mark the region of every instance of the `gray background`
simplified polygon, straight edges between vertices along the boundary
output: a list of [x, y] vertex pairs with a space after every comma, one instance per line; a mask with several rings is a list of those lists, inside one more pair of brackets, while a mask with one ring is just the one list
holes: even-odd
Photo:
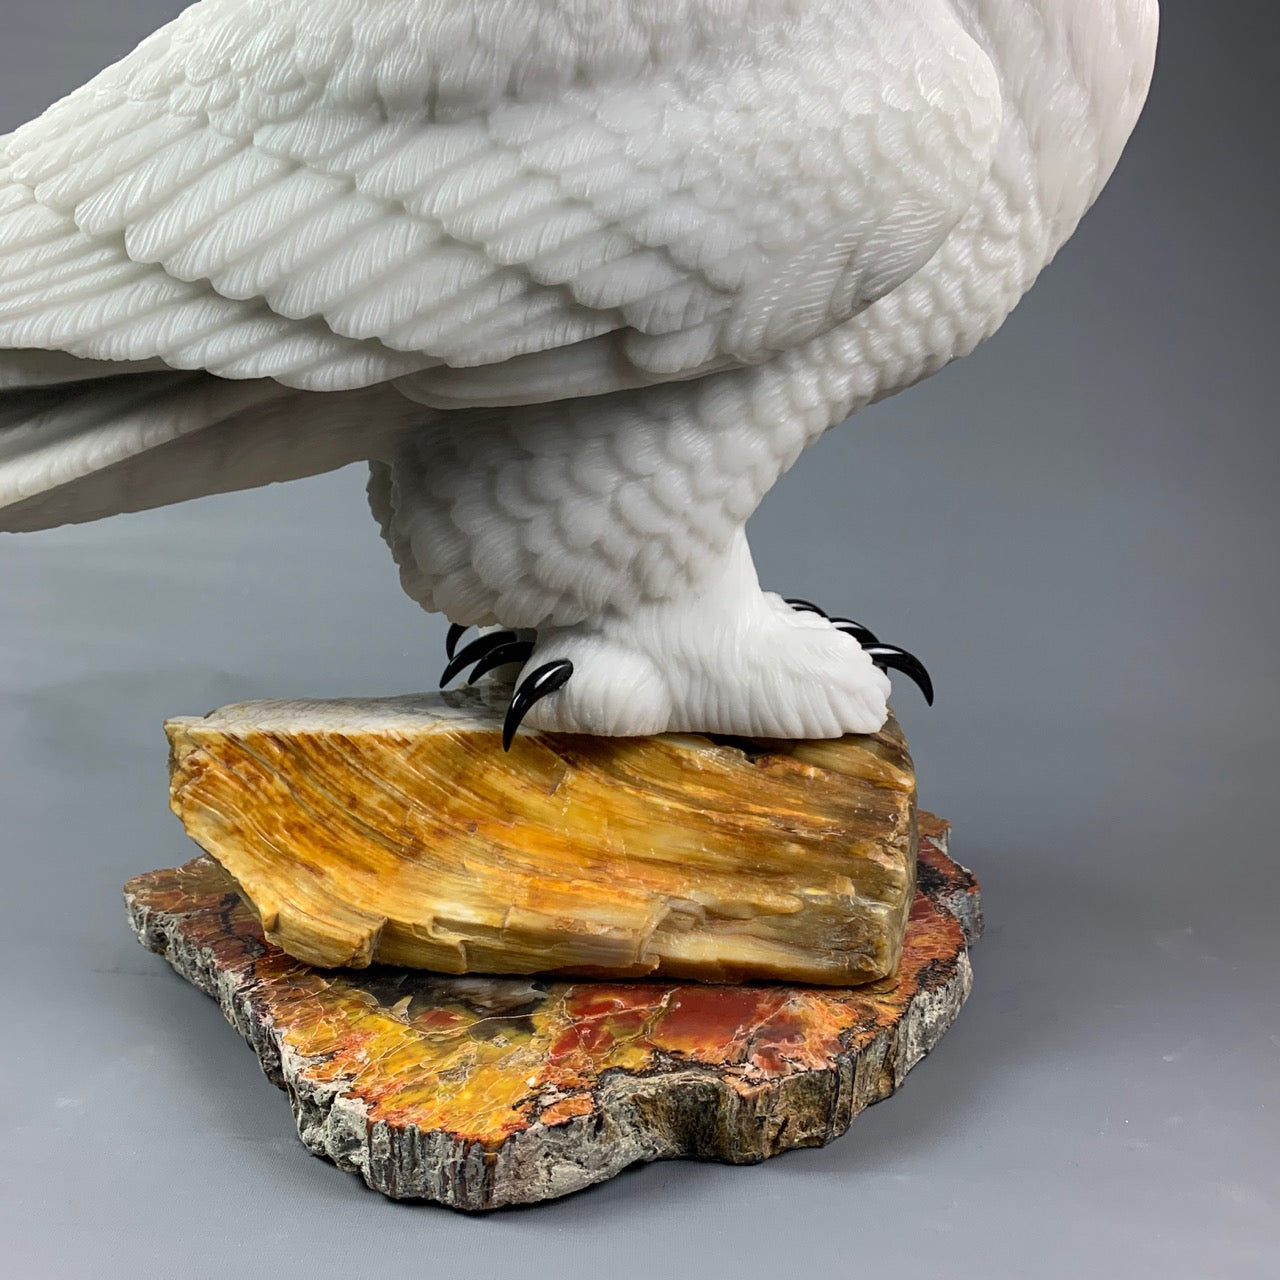
[[[991, 931], [975, 954], [976, 992], [958, 1025], [894, 1100], [865, 1114], [839, 1143], [746, 1170], [682, 1163], [652, 1166], [555, 1205], [479, 1219], [387, 1202], [299, 1147], [286, 1104], [214, 1007], [131, 941], [118, 893], [126, 878], [192, 852], [166, 805], [162, 718], [252, 696], [371, 694], [430, 686], [441, 662], [441, 628], [406, 600], [364, 507], [360, 472], [0, 543], [0, 857], [0, 1244], [13, 1276], [292, 1274], [444, 1274], [777, 1276], [1225, 1277], [1274, 1275], [1280, 1160], [1280, 1015], [1273, 798], [1277, 785], [1277, 328], [1276, 19], [1269, 4], [1172, 2], [1153, 101], [1113, 187], [1002, 334], [968, 361], [826, 438], [779, 486], [754, 521], [753, 539], [766, 583], [850, 611], [929, 659], [941, 694], [931, 713], [903, 680], [896, 701], [916, 751], [924, 801], [956, 823], [956, 849], [983, 877]], [[7, 0], [0, 44], [0, 130], [15, 126], [178, 10], [174, 0]]]

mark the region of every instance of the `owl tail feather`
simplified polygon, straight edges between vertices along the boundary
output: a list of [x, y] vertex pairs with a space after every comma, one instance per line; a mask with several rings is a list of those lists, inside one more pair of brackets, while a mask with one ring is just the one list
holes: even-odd
[[293, 390], [268, 379], [231, 381], [200, 372], [149, 369], [104, 375], [98, 366], [41, 386], [13, 373], [13, 352], [0, 352], [0, 532], [21, 532], [89, 521], [213, 494], [299, 478], [388, 454], [401, 432], [430, 414], [385, 386], [328, 394]]

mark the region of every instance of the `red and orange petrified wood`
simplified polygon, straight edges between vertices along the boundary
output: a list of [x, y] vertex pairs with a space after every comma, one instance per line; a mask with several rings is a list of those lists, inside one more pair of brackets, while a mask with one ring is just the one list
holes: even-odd
[[769, 984], [718, 986], [654, 980], [614, 982], [447, 975], [380, 966], [357, 970], [317, 970], [270, 946], [228, 874], [209, 858], [138, 877], [125, 888], [131, 919], [141, 941], [214, 999], [256, 1052], [269, 1079], [289, 1092], [302, 1142], [390, 1197], [436, 1201], [469, 1211], [549, 1199], [609, 1178], [632, 1163], [684, 1156], [749, 1164], [790, 1148], [822, 1145], [843, 1133], [859, 1110], [890, 1095], [951, 1024], [970, 990], [967, 946], [981, 931], [980, 899], [973, 876], [946, 857], [946, 826], [921, 814], [918, 890], [897, 975], [853, 989]]

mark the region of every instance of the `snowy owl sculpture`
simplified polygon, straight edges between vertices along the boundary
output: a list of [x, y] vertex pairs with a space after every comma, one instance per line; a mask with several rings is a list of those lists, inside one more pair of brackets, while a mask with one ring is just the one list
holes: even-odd
[[[743, 528], [763, 496], [810, 442], [860, 408], [930, 375], [992, 334], [1075, 228], [1114, 169], [1148, 92], [1158, 28], [1157, 0], [202, 0], [91, 82], [0, 142], [0, 529], [33, 530], [306, 475], [368, 459], [372, 508], [412, 598], [451, 619], [449, 678], [498, 670], [515, 681], [507, 725], [623, 736], [678, 730], [802, 738], [877, 731], [887, 718], [888, 668], [928, 681], [916, 660], [855, 624], [761, 591]], [[464, 628], [500, 627], [458, 648]]]

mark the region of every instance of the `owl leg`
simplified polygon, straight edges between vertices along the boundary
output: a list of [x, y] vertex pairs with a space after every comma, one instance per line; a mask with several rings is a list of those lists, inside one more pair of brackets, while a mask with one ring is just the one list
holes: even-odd
[[[485, 675], [505, 669], [503, 674], [511, 676], [533, 655], [535, 641], [510, 630], [493, 630], [459, 648], [460, 638], [470, 629], [453, 623], [446, 644], [450, 661], [440, 680], [442, 688], [471, 666], [467, 682], [474, 683]], [[880, 671], [897, 670], [915, 682], [930, 706], [934, 700], [933, 684], [927, 669], [913, 654], [896, 646], [884, 644], [869, 629], [850, 619], [829, 616], [821, 608], [806, 601], [789, 599], [784, 602], [798, 613], [808, 613], [824, 618], [839, 631], [856, 639]], [[571, 678], [575, 669], [572, 660], [558, 659], [535, 668], [522, 678], [513, 695], [505, 727], [504, 742], [507, 747], [528, 714], [538, 702], [563, 688]]]
[[916, 660], [842, 619], [831, 619], [817, 609], [796, 610], [778, 596], [760, 591], [744, 536], [740, 532], [721, 572], [700, 580], [697, 588], [665, 600], [637, 604], [579, 624], [530, 630], [492, 629], [463, 644], [468, 627], [453, 625], [446, 643], [450, 658], [441, 679], [442, 686], [466, 673], [469, 684], [490, 673], [514, 685], [503, 738], [509, 746], [522, 722], [544, 729], [618, 735], [679, 731], [696, 731], [767, 737], [829, 737], [878, 730], [886, 714], [884, 669], [894, 665], [928, 686], [928, 675]]
[[370, 498], [410, 596], [458, 624], [505, 629], [469, 640], [461, 626], [451, 630], [448, 679], [489, 673], [514, 681], [507, 735], [521, 723], [538, 730], [617, 736], [688, 732], [771, 738], [828, 738], [879, 731], [888, 716], [886, 667], [910, 662], [899, 650], [867, 651], [857, 634], [819, 613], [795, 611], [779, 596], [761, 590], [744, 525], [763, 495], [826, 420], [758, 380], [745, 386], [732, 379], [655, 389], [652, 393], [526, 406], [518, 413], [449, 413], [406, 440], [393, 459], [372, 467]]
[[574, 625], [540, 627], [535, 642], [485, 637], [458, 651], [453, 662], [505, 662], [518, 653], [528, 655], [514, 690], [507, 727], [509, 740], [521, 722], [541, 730], [620, 735], [672, 732], [712, 732], [751, 737], [822, 738], [877, 731], [886, 719], [889, 684], [873, 653], [823, 615], [796, 612], [777, 596], [760, 590], [744, 535], [740, 530], [717, 572], [702, 577], [685, 593], [659, 600], [637, 601]]

